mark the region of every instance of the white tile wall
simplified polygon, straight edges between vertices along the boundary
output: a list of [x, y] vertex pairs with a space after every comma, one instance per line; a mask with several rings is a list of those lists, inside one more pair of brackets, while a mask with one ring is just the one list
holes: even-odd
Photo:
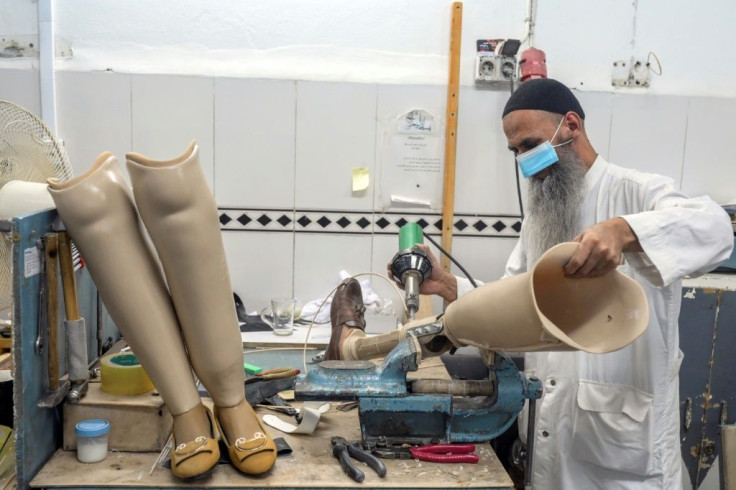
[[445, 117], [446, 94], [447, 88], [440, 86], [397, 85], [378, 85], [377, 90], [377, 117], [383, 126], [412, 109], [423, 109], [438, 116], [444, 121]]
[[294, 195], [296, 82], [292, 81], [219, 78], [215, 81], [215, 194], [219, 206], [294, 209]]
[[[458, 237], [453, 238], [452, 255], [467, 271], [475, 279], [484, 282], [490, 282], [500, 279], [503, 275], [507, 260], [518, 240], [513, 238]], [[452, 273], [459, 276], [465, 276], [453, 263]]]
[[295, 204], [298, 209], [337, 209], [370, 211], [373, 206], [374, 178], [368, 189], [354, 194], [352, 190], [352, 167], [370, 167], [372, 177], [376, 174], [374, 166], [376, 139], [376, 109], [377, 87], [372, 84], [331, 83], [299, 81], [297, 85], [296, 144], [296, 191]]
[[241, 297], [249, 313], [260, 310], [270, 304], [270, 298], [293, 295], [294, 234], [287, 233], [223, 232], [223, 238], [233, 290]]
[[736, 167], [733, 156], [734, 141], [736, 133], [736, 99], [694, 97], [690, 99], [682, 181], [682, 190], [689, 195], [698, 195], [707, 194], [720, 203], [733, 203], [736, 199]]
[[344, 270], [352, 275], [371, 270], [371, 235], [309, 234], [304, 234], [296, 234], [295, 239], [294, 268], [294, 295], [304, 302], [325, 297], [340, 281], [339, 275], [340, 271]]
[[656, 173], [673, 178], [679, 185], [681, 176], [689, 99], [685, 97], [671, 96], [652, 96], [648, 95], [630, 96], [617, 95], [613, 102], [610, 137], [610, 161], [621, 166], [635, 168], [642, 171]]
[[63, 139], [76, 176], [89, 169], [100, 153], [110, 151], [124, 164], [124, 154], [131, 150], [131, 75], [108, 72], [58, 72], [56, 77], [58, 134]]
[[[382, 119], [416, 106], [444, 115], [446, 88], [433, 86], [366, 85], [362, 84], [117, 74], [95, 72], [61, 72], [57, 74], [59, 129], [78, 172], [86, 168], [100, 151], [110, 150], [120, 157], [131, 149], [162, 160], [180, 155], [192, 137], [200, 144], [203, 166], [213, 185], [219, 205], [235, 219], [248, 210], [250, 217], [288, 213], [293, 209], [310, 216], [308, 210], [323, 210], [333, 217], [347, 215], [355, 222], [363, 212], [368, 219], [374, 211], [373, 191], [380, 162]], [[691, 194], [709, 193], [722, 202], [735, 197], [736, 168], [729, 163], [730, 143], [736, 133], [736, 101], [728, 99], [630, 95], [590, 92], [576, 92], [586, 112], [586, 129], [595, 149], [613, 162], [666, 174], [682, 181], [683, 190]], [[248, 308], [265, 306], [270, 296], [292, 293], [307, 301], [328, 293], [336, 285], [341, 268], [353, 274], [370, 270], [383, 275], [398, 246], [397, 235], [371, 235], [368, 227], [313, 229], [338, 233], [275, 233], [292, 228], [278, 223], [265, 226], [252, 222], [246, 226], [233, 221], [225, 226], [224, 238], [235, 290], [244, 296]], [[513, 161], [501, 129], [500, 114], [508, 96], [504, 91], [462, 87], [460, 99], [455, 214], [518, 214]], [[487, 282], [498, 278], [516, 239], [455, 236], [453, 252], [475, 277]], [[0, 96], [37, 107], [37, 74], [33, 71], [0, 70]], [[355, 195], [349, 190], [352, 166], [371, 166], [373, 182], [367, 193]], [[390, 286], [375, 278], [372, 283], [382, 296], [396, 295]]]
[[[435, 116], [441, 142], [444, 141], [446, 113], [445, 109], [447, 88], [438, 86], [391, 85], [379, 85], [377, 99], [377, 128], [375, 158], [376, 165], [374, 175], [375, 191], [374, 210], [383, 210], [388, 199], [386, 197], [394, 191], [391, 180], [383, 176], [385, 166], [391, 164], [385, 160], [388, 156], [387, 151], [388, 137], [389, 132], [395, 130], [396, 119], [412, 109], [422, 109]], [[436, 183], [442, 189], [443, 175], [438, 172]], [[444, 145], [440, 144], [439, 158], [444, 158]]]
[[[372, 247], [371, 272], [378, 274], [384, 277], [388, 277], [386, 266], [398, 251], [399, 239], [397, 234], [390, 235], [374, 235], [372, 239]], [[397, 293], [391, 282], [375, 277], [371, 277], [371, 284], [373, 289], [382, 299], [389, 300], [394, 306], [394, 313], [399, 317], [403, 312], [402, 304], [403, 292]]]
[[458, 115], [457, 148], [456, 156], [455, 213], [506, 214], [518, 215], [519, 211], [515, 173], [515, 161], [513, 155], [507, 148], [507, 141], [502, 129], [501, 116], [509, 95], [508, 91], [481, 89], [473, 87], [463, 87], [460, 92]]
[[199, 147], [200, 163], [210, 186], [213, 187], [214, 117], [214, 78], [161, 75], [133, 75], [132, 82], [132, 150], [143, 154], [150, 158], [165, 160], [176, 158], [184, 152], [191, 140], [196, 140]]
[[605, 159], [609, 159], [609, 150], [611, 127], [611, 117], [613, 106], [614, 94], [610, 93], [594, 92], [584, 92], [576, 91], [575, 94], [579, 101], [585, 113], [585, 117], [584, 126], [588, 137], [595, 150]]
[[22, 107], [41, 118], [39, 83], [39, 73], [35, 70], [27, 70], [9, 69], [5, 68], [0, 70], [0, 100], [6, 100]]

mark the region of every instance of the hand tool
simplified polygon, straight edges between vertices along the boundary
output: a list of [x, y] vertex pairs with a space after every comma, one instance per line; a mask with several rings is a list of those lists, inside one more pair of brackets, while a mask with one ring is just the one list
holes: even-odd
[[43, 329], [46, 323], [47, 317], [47, 283], [46, 264], [45, 241], [44, 239], [37, 239], [37, 247], [39, 251], [40, 272], [39, 291], [38, 316], [37, 325], [37, 335], [34, 344], [34, 350], [37, 355], [40, 355], [43, 351]]
[[56, 233], [46, 233], [43, 238], [45, 242], [44, 250], [45, 254], [46, 298], [46, 324], [48, 331], [47, 367], [48, 375], [48, 387], [39, 400], [38, 406], [48, 408], [54, 407], [60, 404], [69, 391], [71, 385], [67, 379], [59, 380], [58, 337], [58, 237]]
[[77, 403], [87, 391], [89, 380], [87, 345], [85, 320], [80, 316], [77, 297], [75, 273], [72, 255], [72, 243], [67, 231], [59, 232], [58, 248], [66, 315], [65, 327], [67, 342], [68, 368], [68, 376], [72, 385], [66, 400], [71, 403]]
[[345, 473], [357, 482], [362, 482], [366, 475], [359, 469], [355, 465], [350, 458], [352, 458], [365, 463], [377, 473], [379, 477], [385, 477], [387, 470], [385, 464], [369, 452], [362, 449], [356, 444], [348, 443], [344, 438], [337, 436], [332, 436], [331, 441], [333, 449], [333, 454], [339, 461]]
[[438, 463], [478, 463], [479, 459], [478, 455], [474, 454], [475, 444], [436, 444], [434, 445], [427, 445], [415, 447], [409, 449], [412, 456], [416, 459], [423, 461]]
[[417, 244], [423, 244], [423, 238], [422, 229], [418, 223], [407, 223], [399, 229], [399, 250], [391, 260], [391, 272], [395, 280], [404, 287], [406, 304], [409, 319], [413, 320], [420, 305], [419, 287], [423, 281], [432, 274], [432, 264], [424, 251], [416, 247]]
[[416, 446], [400, 445], [391, 445], [377, 446], [371, 450], [372, 454], [383, 459], [415, 459], [423, 461], [439, 463], [478, 463], [479, 457], [473, 453], [476, 445], [468, 443], [451, 443], [449, 444], [429, 444]]
[[257, 379], [265, 380], [269, 380], [285, 378], [298, 375], [301, 371], [298, 369], [294, 369], [290, 367], [279, 367], [260, 372], [261, 373], [256, 374]]

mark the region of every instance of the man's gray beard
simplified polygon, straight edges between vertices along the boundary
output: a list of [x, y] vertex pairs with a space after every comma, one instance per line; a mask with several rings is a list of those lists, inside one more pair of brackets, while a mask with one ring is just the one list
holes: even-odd
[[527, 251], [527, 263], [529, 270], [547, 250], [557, 244], [571, 240], [581, 232], [581, 205], [586, 192], [585, 183], [586, 169], [582, 161], [570, 148], [561, 147], [557, 149], [559, 162], [551, 166], [549, 175], [543, 180], [532, 178], [528, 180], [528, 211], [524, 228]]

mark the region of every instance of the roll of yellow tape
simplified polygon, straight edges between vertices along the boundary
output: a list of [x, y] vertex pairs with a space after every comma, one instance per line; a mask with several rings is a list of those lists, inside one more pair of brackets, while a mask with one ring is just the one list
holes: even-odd
[[107, 393], [122, 395], [138, 395], [152, 390], [154, 386], [147, 374], [134, 354], [128, 353], [116, 353], [102, 358], [101, 363], [101, 390]]

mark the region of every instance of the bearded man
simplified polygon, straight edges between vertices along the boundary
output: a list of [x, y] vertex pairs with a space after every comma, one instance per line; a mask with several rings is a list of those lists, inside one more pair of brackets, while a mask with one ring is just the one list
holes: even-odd
[[[508, 99], [502, 118], [504, 132], [524, 176], [528, 178], [529, 213], [523, 223], [519, 241], [507, 263], [504, 278], [527, 272], [547, 249], [561, 242], [574, 241], [581, 244], [564, 268], [565, 275], [583, 280], [617, 269], [642, 285], [648, 300], [650, 321], [646, 332], [627, 347], [612, 353], [558, 352], [526, 353], [525, 370], [541, 379], [545, 392], [537, 407], [533, 477], [535, 489], [678, 489], [682, 487], [679, 429], [678, 371], [683, 355], [679, 347], [678, 325], [682, 277], [707, 273], [729, 257], [733, 246], [733, 231], [727, 213], [707, 197], [688, 198], [679, 192], [670, 178], [623, 168], [605, 161], [591, 145], [584, 128], [585, 113], [570, 89], [550, 78], [527, 81]], [[421, 294], [438, 294], [450, 303], [473, 288], [468, 280], [443, 271], [432, 254], [433, 274], [421, 284]], [[524, 420], [518, 425], [525, 430]]]

